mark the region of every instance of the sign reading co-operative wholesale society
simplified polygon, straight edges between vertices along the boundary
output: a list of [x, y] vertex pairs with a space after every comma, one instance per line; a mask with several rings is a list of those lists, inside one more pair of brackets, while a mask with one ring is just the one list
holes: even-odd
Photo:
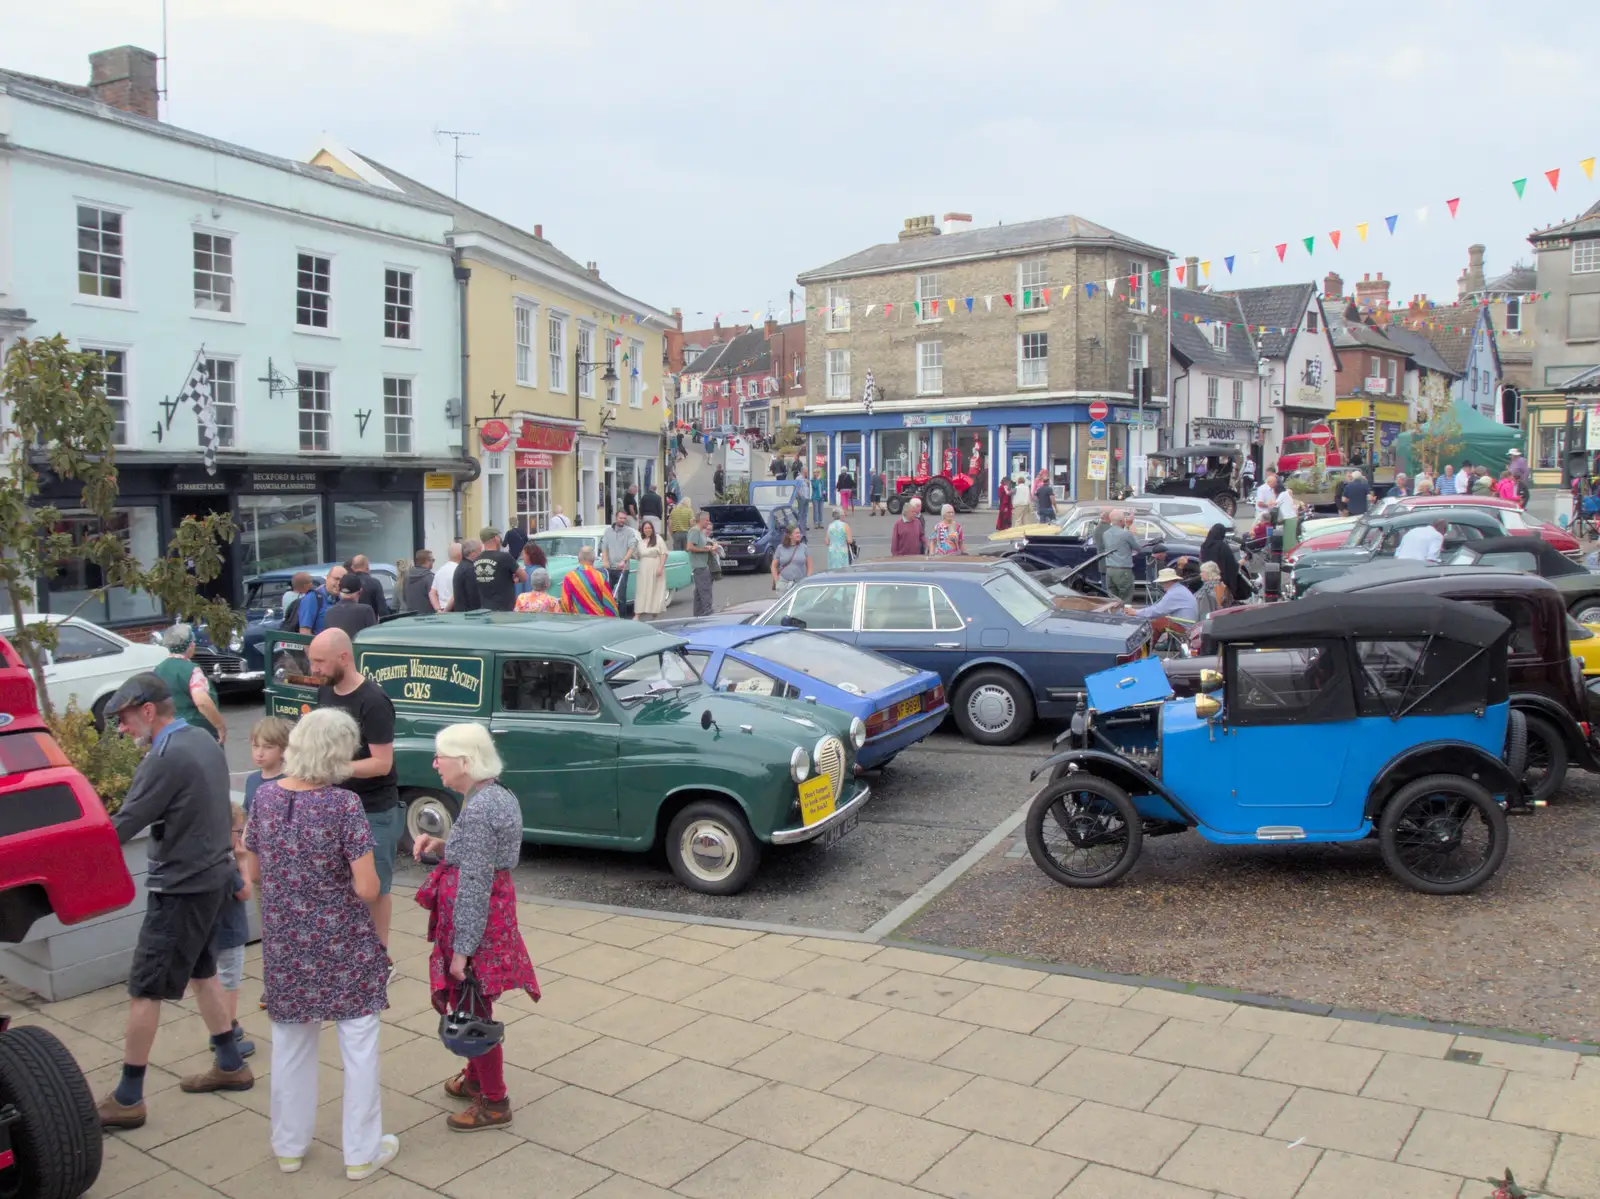
[[416, 703], [432, 706], [477, 709], [481, 706], [485, 661], [477, 657], [443, 656], [362, 651], [359, 670], [380, 686], [395, 704]]

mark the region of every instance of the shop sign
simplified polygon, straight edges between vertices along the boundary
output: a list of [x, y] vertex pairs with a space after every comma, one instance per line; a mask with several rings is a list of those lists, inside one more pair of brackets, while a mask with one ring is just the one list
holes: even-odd
[[1158, 425], [1158, 410], [1151, 408], [1144, 409], [1141, 417], [1140, 410], [1133, 408], [1124, 408], [1118, 407], [1113, 410], [1110, 419], [1117, 423], [1124, 424], [1142, 424], [1152, 428]]
[[517, 445], [519, 450], [531, 450], [565, 454], [572, 451], [576, 433], [574, 428], [539, 423], [530, 420], [523, 422]]
[[485, 660], [477, 657], [426, 655], [365, 651], [361, 653], [358, 671], [379, 685], [395, 704], [426, 704], [432, 707], [476, 709], [481, 705]]
[[971, 416], [970, 412], [930, 413], [917, 414], [911, 413], [902, 415], [903, 427], [913, 428], [928, 427], [947, 427], [966, 426], [971, 424]]
[[1108, 455], [1106, 451], [1091, 451], [1088, 455], [1088, 465], [1087, 478], [1092, 481], [1103, 481], [1107, 479], [1108, 471]]
[[220, 480], [179, 480], [170, 485], [170, 490], [175, 493], [226, 493], [226, 485]]
[[527, 451], [519, 451], [516, 456], [516, 467], [526, 469], [550, 469], [553, 465], [552, 455], [543, 452]]
[[314, 471], [251, 471], [248, 476], [250, 489], [254, 491], [296, 492], [316, 490], [318, 477]]
[[1200, 422], [1194, 422], [1194, 430], [1198, 440], [1205, 441], [1225, 441], [1242, 440], [1241, 434], [1246, 431], [1244, 427], [1238, 426], [1216, 425]]
[[1596, 405], [1587, 409], [1586, 417], [1585, 446], [1587, 451], [1600, 450], [1600, 405]]
[[423, 475], [423, 486], [425, 491], [454, 491], [454, 476], [448, 472], [428, 472]]
[[504, 420], [492, 419], [485, 422], [481, 427], [479, 433], [481, 445], [486, 452], [495, 453], [503, 451], [511, 442], [511, 431], [509, 426]]

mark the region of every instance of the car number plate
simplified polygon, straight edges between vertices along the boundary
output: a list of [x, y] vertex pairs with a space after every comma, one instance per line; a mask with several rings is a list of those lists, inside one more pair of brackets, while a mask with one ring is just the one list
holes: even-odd
[[800, 803], [803, 823], [809, 827], [832, 815], [835, 809], [835, 801], [831, 779], [824, 775], [819, 775], [802, 782], [799, 786]]
[[898, 704], [895, 710], [895, 721], [903, 720], [922, 711], [922, 697], [919, 695]]
[[827, 850], [834, 846], [846, 835], [856, 828], [860, 819], [856, 812], [851, 812], [846, 817], [835, 824], [814, 840], [813, 845], [820, 849]]

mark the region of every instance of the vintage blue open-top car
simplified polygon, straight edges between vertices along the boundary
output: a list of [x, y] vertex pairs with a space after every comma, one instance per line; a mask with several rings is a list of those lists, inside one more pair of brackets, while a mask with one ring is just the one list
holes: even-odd
[[1520, 775], [1525, 731], [1509, 709], [1507, 653], [1512, 624], [1495, 611], [1428, 595], [1346, 594], [1254, 608], [1218, 616], [1213, 625], [1223, 670], [1209, 672], [1199, 696], [1174, 700], [1159, 662], [1148, 659], [1087, 678], [1087, 699], [1035, 777], [1048, 772], [1051, 781], [1034, 799], [1026, 819], [1026, 839], [1035, 862], [1058, 883], [1089, 887], [1113, 884], [1133, 866], [1145, 836], [1196, 830], [1215, 843], [1340, 842], [1377, 837], [1387, 868], [1410, 887], [1436, 895], [1473, 891], [1496, 872], [1507, 849], [1506, 806], [1522, 806]]

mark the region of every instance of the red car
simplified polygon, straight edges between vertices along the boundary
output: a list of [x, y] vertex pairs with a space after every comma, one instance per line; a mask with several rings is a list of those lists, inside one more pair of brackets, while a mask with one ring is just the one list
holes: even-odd
[[[39, 713], [34, 680], [9, 642], [0, 637], [0, 942], [20, 942], [37, 920], [51, 914], [64, 923], [77, 923], [128, 905], [136, 894], [118, 839], [100, 799], [83, 775], [69, 763]], [[102, 1136], [93, 1096], [73, 1057], [59, 1040], [42, 1028], [11, 1025], [0, 1016], [0, 1195], [81, 1195], [93, 1185], [102, 1167]]]
[[[1287, 475], [1295, 470], [1315, 465], [1315, 447], [1310, 434], [1291, 434], [1283, 438], [1276, 469], [1280, 475]], [[1329, 440], [1325, 453], [1325, 466], [1345, 466], [1345, 460], [1336, 442]]]
[[[1402, 498], [1382, 510], [1387, 516], [1431, 507], [1468, 507], [1489, 508], [1497, 513], [1507, 535], [1540, 537], [1564, 555], [1574, 560], [1581, 557], [1580, 545], [1574, 536], [1553, 523], [1541, 521], [1529, 516], [1515, 503], [1496, 496], [1447, 495]], [[1340, 548], [1351, 541], [1354, 531], [1346, 529], [1309, 538], [1297, 544], [1290, 557], [1291, 565], [1300, 553]]]

